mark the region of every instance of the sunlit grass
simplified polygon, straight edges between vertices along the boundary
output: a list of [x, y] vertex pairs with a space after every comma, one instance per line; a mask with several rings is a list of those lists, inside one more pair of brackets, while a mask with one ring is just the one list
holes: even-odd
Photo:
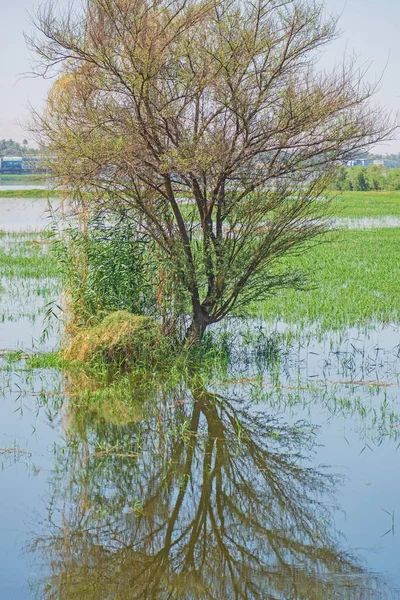
[[261, 304], [255, 303], [252, 307], [251, 314], [264, 317], [268, 320], [279, 320], [298, 325], [316, 325], [326, 329], [336, 329], [370, 321], [379, 321], [384, 323], [398, 320], [400, 316], [400, 228], [354, 231], [342, 231], [327, 235], [324, 243], [291, 260], [292, 266], [308, 273], [311, 289], [306, 291], [286, 290], [280, 292]]
[[390, 216], [400, 216], [400, 192], [345, 192], [336, 196], [333, 200], [331, 206], [334, 215], [339, 217], [350, 218], [358, 218]]

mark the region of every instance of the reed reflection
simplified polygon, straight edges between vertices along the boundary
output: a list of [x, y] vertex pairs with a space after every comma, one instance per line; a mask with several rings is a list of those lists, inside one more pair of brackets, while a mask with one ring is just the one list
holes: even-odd
[[69, 410], [66, 446], [58, 455], [47, 519], [34, 545], [50, 572], [40, 592], [44, 598], [62, 600], [173, 600], [359, 599], [392, 597], [383, 582], [370, 574], [351, 556], [342, 549], [345, 544], [333, 523], [334, 495], [337, 480], [322, 469], [312, 468], [309, 459], [316, 446], [316, 434], [308, 424], [287, 425], [243, 402], [240, 398], [223, 396], [209, 391], [201, 384], [192, 382], [189, 386], [157, 397], [134, 413], [129, 423], [124, 425], [81, 407]]

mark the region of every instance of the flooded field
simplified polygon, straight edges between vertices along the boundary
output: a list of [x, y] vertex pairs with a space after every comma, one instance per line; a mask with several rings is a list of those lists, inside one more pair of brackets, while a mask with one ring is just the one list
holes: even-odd
[[273, 308], [265, 308], [264, 318], [232, 319], [213, 336], [229, 345], [229, 360], [223, 365], [215, 365], [205, 377], [195, 373], [155, 373], [142, 380], [125, 375], [113, 382], [64, 368], [50, 352], [59, 347], [61, 334], [56, 324], [42, 337], [48, 305], [60, 296], [59, 282], [47, 239], [40, 231], [46, 221], [47, 200], [18, 201], [12, 205], [4, 199], [0, 201], [1, 229], [10, 231], [0, 237], [0, 459], [3, 467], [0, 473], [0, 598], [16, 600], [50, 599], [59, 600], [175, 599], [252, 600], [258, 599], [351, 600], [400, 598], [400, 477], [400, 327], [397, 319], [377, 318], [374, 304], [361, 322], [348, 326], [318, 328], [311, 320], [295, 328], [296, 314], [288, 305], [282, 319], [268, 317]]

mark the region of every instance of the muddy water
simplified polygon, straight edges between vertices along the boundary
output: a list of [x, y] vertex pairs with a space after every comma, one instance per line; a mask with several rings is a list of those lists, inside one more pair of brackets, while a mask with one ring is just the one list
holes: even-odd
[[172, 384], [164, 373], [144, 383], [124, 380], [121, 385], [107, 388], [100, 379], [28, 363], [33, 347], [50, 349], [59, 343], [55, 330], [41, 347], [39, 341], [43, 312], [57, 287], [35, 295], [36, 281], [21, 284], [19, 298], [3, 287], [0, 294], [0, 347], [7, 350], [21, 349], [20, 355], [0, 357], [0, 599], [100, 600], [235, 599], [351, 600], [400, 598], [400, 539], [398, 533], [400, 513], [400, 326], [372, 323], [367, 327], [315, 336], [306, 330], [291, 338], [283, 326], [233, 321], [227, 328], [234, 333], [230, 364], [204, 380], [186, 376]]

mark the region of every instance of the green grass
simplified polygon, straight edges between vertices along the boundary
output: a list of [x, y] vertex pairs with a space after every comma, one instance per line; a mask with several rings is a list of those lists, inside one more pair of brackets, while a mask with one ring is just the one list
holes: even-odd
[[336, 197], [332, 203], [332, 209], [335, 216], [347, 218], [360, 218], [371, 217], [394, 216], [400, 216], [400, 192], [344, 192]]
[[16, 188], [15, 190], [0, 190], [0, 198], [40, 198], [55, 197], [59, 196], [59, 192], [57, 190], [41, 189], [34, 189], [28, 190], [20, 189]]
[[252, 314], [265, 317], [269, 320], [282, 320], [288, 323], [297, 325], [314, 324], [324, 329], [335, 329], [376, 320], [382, 322], [399, 321], [400, 314], [400, 228], [351, 231], [342, 231], [330, 234], [325, 238], [328, 243], [324, 243], [291, 260], [291, 265], [309, 273], [313, 288], [307, 291], [283, 290], [265, 302], [253, 305]]
[[31, 174], [0, 174], [0, 181], [9, 181], [13, 183], [17, 181], [23, 183], [32, 183], [30, 182], [44, 183], [49, 177], [43, 174], [29, 173]]
[[[400, 216], [400, 192], [345, 192], [336, 196], [331, 204], [333, 216], [348, 218], [381, 217], [386, 216]], [[0, 198], [38, 198], [55, 197], [59, 196], [59, 191], [46, 189], [18, 190], [1, 190], [0, 186]], [[13, 179], [25, 184], [32, 182], [40, 184], [46, 183], [46, 179], [38, 180], [36, 176], [27, 176], [22, 179]], [[187, 204], [182, 204], [181, 209], [185, 218], [189, 218], [193, 210], [193, 205]], [[17, 176], [0, 176], [0, 180], [5, 177], [9, 177], [16, 178]], [[34, 178], [32, 180], [26, 179], [30, 177]]]
[[[400, 192], [383, 192], [329, 192], [332, 199], [330, 207], [330, 212], [332, 216], [346, 218], [357, 218], [395, 216], [400, 216]], [[193, 204], [183, 203], [179, 205], [185, 218], [190, 218], [195, 208]]]

